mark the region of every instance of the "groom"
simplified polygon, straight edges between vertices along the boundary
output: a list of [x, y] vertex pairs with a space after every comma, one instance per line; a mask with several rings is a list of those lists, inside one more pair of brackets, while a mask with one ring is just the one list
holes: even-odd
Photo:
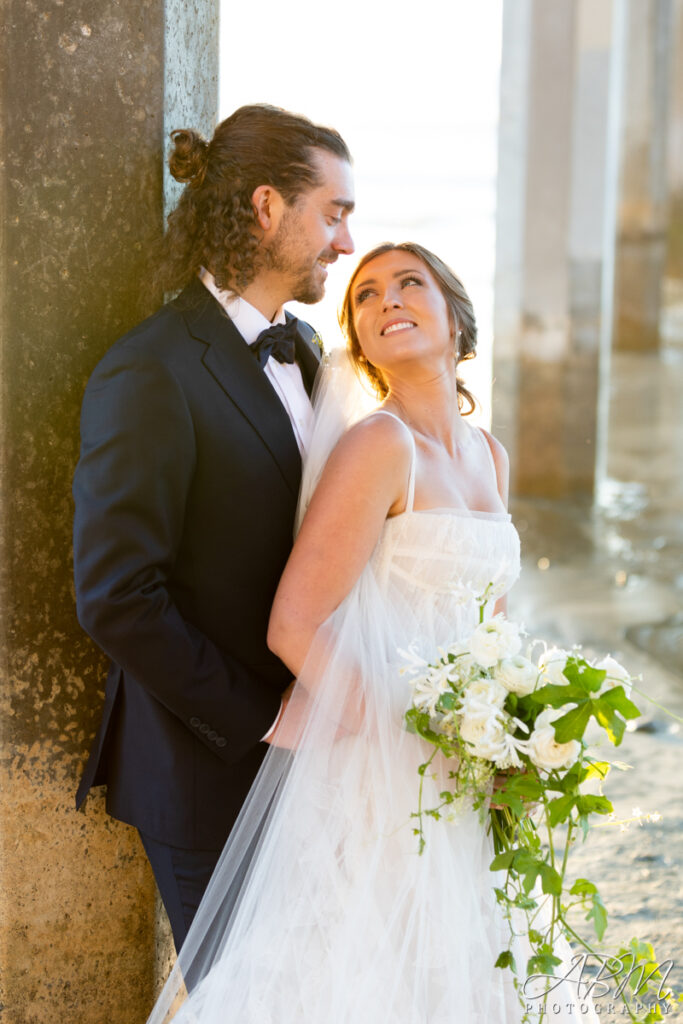
[[218, 126], [209, 145], [193, 132], [174, 132], [170, 171], [187, 186], [170, 220], [157, 280], [179, 296], [118, 341], [96, 367], [85, 392], [81, 421], [82, 447], [73, 487], [75, 503], [74, 550], [78, 616], [82, 625], [110, 658], [102, 720], [76, 796], [79, 808], [92, 785], [107, 784], [107, 812], [138, 828], [180, 948], [223, 845], [267, 749], [264, 742], [275, 729], [290, 673], [265, 645], [271, 601], [291, 546], [301, 464], [311, 426], [310, 393], [319, 358], [312, 328], [282, 312], [287, 300], [315, 303], [323, 297], [327, 265], [354, 249], [347, 222], [354, 205], [349, 151], [338, 133], [278, 108], [258, 104], [241, 108]]

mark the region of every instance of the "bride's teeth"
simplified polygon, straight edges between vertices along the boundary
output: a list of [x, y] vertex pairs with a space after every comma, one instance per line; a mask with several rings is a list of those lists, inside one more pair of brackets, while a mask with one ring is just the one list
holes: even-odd
[[391, 333], [397, 330], [405, 328], [415, 326], [409, 322], [402, 322], [400, 323], [394, 324], [388, 327], [383, 331], [384, 335]]

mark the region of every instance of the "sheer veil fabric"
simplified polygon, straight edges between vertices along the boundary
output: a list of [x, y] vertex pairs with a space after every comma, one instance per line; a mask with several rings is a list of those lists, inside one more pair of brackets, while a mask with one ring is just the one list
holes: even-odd
[[[425, 854], [419, 856], [411, 816], [417, 805], [418, 767], [430, 752], [401, 726], [409, 697], [409, 681], [401, 672], [406, 648], [429, 658], [437, 648], [469, 633], [479, 617], [475, 598], [493, 581], [501, 593], [513, 583], [519, 572], [519, 540], [507, 514], [471, 512], [464, 507], [416, 512], [410, 502], [405, 512], [387, 521], [373, 555], [354, 587], [318, 633], [297, 684], [312, 694], [310, 715], [302, 726], [295, 754], [271, 747], [225, 848], [178, 961], [147, 1024], [407, 1024], [517, 1024], [524, 1014], [509, 973], [492, 967], [509, 934], [494, 900], [490, 842], [476, 813], [462, 812], [452, 823], [427, 821]], [[328, 456], [345, 428], [377, 407], [357, 381], [344, 353], [327, 362], [316, 400], [314, 441], [305, 466], [298, 519], [299, 523]], [[590, 1007], [582, 1016], [574, 991], [556, 992], [552, 1001], [575, 1004], [559, 1021], [598, 1021]], [[447, 772], [443, 765], [434, 778], [425, 778], [425, 805], [436, 803]], [[481, 445], [482, 465], [494, 472], [488, 445], [481, 432], [471, 427], [465, 444]], [[526, 963], [523, 935], [516, 946], [517, 964]]]

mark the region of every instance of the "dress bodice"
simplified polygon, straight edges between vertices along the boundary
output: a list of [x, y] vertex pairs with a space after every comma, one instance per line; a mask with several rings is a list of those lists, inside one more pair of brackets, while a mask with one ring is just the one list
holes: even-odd
[[[518, 534], [507, 511], [473, 511], [465, 506], [414, 510], [417, 453], [414, 436], [403, 420], [388, 410], [379, 410], [374, 414], [388, 415], [400, 422], [412, 442], [412, 458], [407, 486], [405, 511], [387, 519], [373, 556], [371, 564], [382, 598], [397, 611], [406, 631], [420, 637], [420, 646], [451, 642], [468, 634], [477, 625], [481, 600], [487, 598], [486, 614], [490, 614], [495, 600], [507, 592], [518, 577], [520, 569], [520, 546]], [[476, 445], [477, 458], [484, 472], [491, 473], [491, 483], [497, 492], [496, 469], [488, 440], [480, 429], [467, 425], [463, 445]]]
[[[381, 592], [396, 606], [420, 624], [420, 632], [427, 643], [450, 642], [465, 635], [475, 627], [479, 617], [479, 599], [487, 592], [492, 600], [505, 594], [518, 577], [520, 569], [520, 549], [519, 536], [507, 513], [470, 511], [466, 509], [410, 510], [387, 520], [373, 557], [373, 569]], [[491, 599], [487, 612], [491, 611], [494, 603]]]

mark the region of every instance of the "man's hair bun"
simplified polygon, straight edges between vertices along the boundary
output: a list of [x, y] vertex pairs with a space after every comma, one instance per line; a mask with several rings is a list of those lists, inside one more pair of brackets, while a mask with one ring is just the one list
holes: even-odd
[[170, 136], [174, 144], [174, 148], [169, 157], [169, 167], [172, 175], [176, 181], [196, 187], [202, 184], [207, 168], [209, 145], [203, 137], [193, 130], [173, 130]]

